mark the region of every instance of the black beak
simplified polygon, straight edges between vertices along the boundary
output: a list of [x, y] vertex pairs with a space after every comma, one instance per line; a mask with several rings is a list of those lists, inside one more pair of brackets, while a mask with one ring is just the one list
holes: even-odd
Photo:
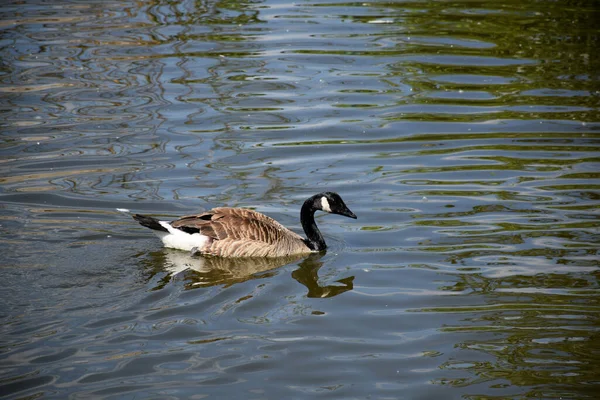
[[357, 216], [351, 211], [347, 208], [346, 209], [338, 213], [340, 215], [355, 219], [357, 219]]

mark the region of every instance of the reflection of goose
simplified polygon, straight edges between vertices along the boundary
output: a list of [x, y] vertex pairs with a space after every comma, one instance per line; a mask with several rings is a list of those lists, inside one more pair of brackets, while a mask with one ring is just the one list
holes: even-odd
[[185, 277], [185, 280], [190, 282], [190, 287], [203, 286], [209, 286], [219, 284], [229, 284], [238, 283], [264, 275], [263, 272], [270, 271], [291, 263], [297, 262], [303, 257], [299, 255], [283, 257], [255, 258], [229, 258], [206, 256], [208, 257], [194, 257], [191, 253], [169, 250], [165, 250], [164, 255], [164, 268], [173, 276], [180, 274]]
[[[339, 280], [334, 284], [324, 285], [320, 284], [318, 272], [324, 263], [320, 259], [323, 254], [312, 254], [305, 258], [299, 255], [275, 258], [242, 258], [204, 257], [194, 257], [189, 253], [170, 250], [165, 250], [164, 252], [154, 253], [157, 261], [169, 272], [169, 276], [178, 276], [178, 280], [183, 278], [186, 282], [185, 287], [189, 289], [217, 285], [230, 285], [254, 279], [265, 278], [272, 275], [274, 270], [285, 265], [297, 263], [298, 268], [292, 272], [292, 277], [308, 290], [307, 297], [318, 298], [333, 297], [353, 289], [354, 276], [347, 277]], [[169, 280], [165, 280], [161, 283], [164, 284]]]
[[337, 281], [339, 285], [320, 285], [318, 271], [324, 265], [317, 253], [308, 257], [298, 264], [299, 268], [292, 272], [292, 277], [308, 289], [307, 297], [312, 298], [324, 298], [333, 297], [353, 289], [354, 276], [344, 278]]
[[307, 240], [286, 228], [270, 217], [252, 210], [240, 208], [216, 208], [201, 214], [186, 216], [172, 222], [160, 221], [152, 217], [136, 214], [132, 217], [141, 224], [153, 230], [161, 239], [166, 247], [191, 251], [201, 254], [228, 257], [278, 257], [324, 250], [326, 246], [324, 239], [314, 220], [314, 213], [318, 210], [341, 215], [356, 219], [356, 215], [350, 211], [338, 194], [333, 192], [323, 192], [315, 195], [306, 200], [301, 209], [300, 218]]

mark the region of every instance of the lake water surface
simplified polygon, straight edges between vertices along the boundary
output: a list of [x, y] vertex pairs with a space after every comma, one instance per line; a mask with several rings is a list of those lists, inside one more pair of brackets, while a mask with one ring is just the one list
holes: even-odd
[[[17, 399], [52, 398], [159, 399], [176, 398], [253, 399], [325, 398], [338, 399], [593, 399], [600, 388], [600, 24], [598, 2], [505, 1], [500, 2], [448, 1], [349, 2], [345, 1], [50, 1], [2, 1], [0, 21], [0, 396]], [[358, 220], [318, 213], [317, 221], [329, 245], [327, 253], [282, 260], [228, 260], [193, 258], [185, 252], [163, 249], [158, 239], [117, 207], [168, 219], [222, 205], [254, 208], [300, 233], [299, 210], [305, 198], [325, 190], [339, 192]]]

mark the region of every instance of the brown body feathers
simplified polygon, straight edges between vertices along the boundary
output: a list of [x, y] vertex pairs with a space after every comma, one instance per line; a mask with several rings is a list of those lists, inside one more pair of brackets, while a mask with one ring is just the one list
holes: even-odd
[[198, 253], [226, 257], [278, 257], [292, 254], [307, 253], [312, 252], [302, 237], [288, 229], [273, 219], [263, 214], [248, 209], [222, 207], [213, 209], [201, 214], [185, 216], [171, 223], [174, 228], [180, 229], [188, 233], [199, 233], [210, 238], [202, 248], [197, 248]]

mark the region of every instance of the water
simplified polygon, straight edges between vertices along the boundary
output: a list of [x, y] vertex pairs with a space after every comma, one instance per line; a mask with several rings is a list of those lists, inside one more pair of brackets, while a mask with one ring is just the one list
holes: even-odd
[[[0, 8], [0, 135], [0, 286], [1, 300], [0, 393], [8, 398], [363, 398], [387, 399], [595, 398], [600, 381], [599, 262], [600, 149], [598, 25], [597, 3], [513, 2], [180, 2], [3, 2]], [[319, 214], [317, 220], [330, 247], [326, 254], [281, 260], [237, 261], [196, 259], [183, 252], [161, 249], [157, 239], [116, 207], [169, 219], [221, 205], [253, 207], [299, 232], [298, 212], [304, 198], [326, 189], [340, 193], [358, 220]]]

